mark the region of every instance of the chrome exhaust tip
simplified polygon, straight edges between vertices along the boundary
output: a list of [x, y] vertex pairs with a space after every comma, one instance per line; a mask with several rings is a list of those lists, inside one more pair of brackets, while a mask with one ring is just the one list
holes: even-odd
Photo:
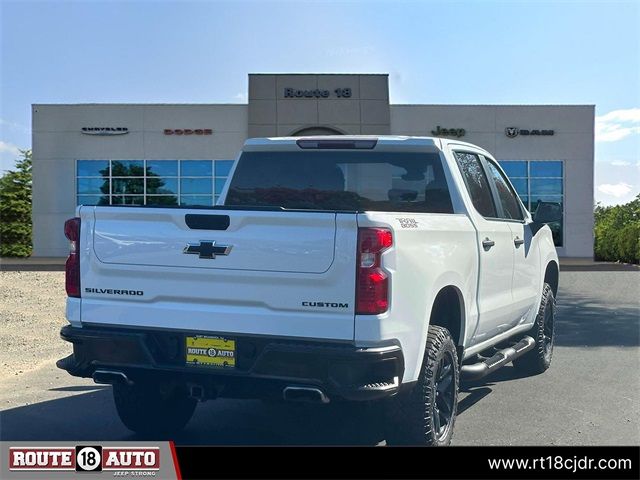
[[283, 389], [283, 398], [288, 401], [292, 401], [327, 404], [331, 401], [324, 392], [318, 388], [314, 387], [294, 386], [289, 386]]
[[103, 370], [99, 369], [99, 370], [94, 371], [92, 377], [95, 383], [100, 384], [112, 384], [120, 382], [124, 382], [128, 385], [132, 385], [135, 383], [130, 380], [124, 372], [111, 370]]

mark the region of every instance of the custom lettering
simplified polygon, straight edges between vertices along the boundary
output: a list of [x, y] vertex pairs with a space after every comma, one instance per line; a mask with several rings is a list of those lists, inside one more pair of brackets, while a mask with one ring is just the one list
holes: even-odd
[[348, 303], [332, 302], [318, 302], [304, 301], [301, 306], [310, 307], [333, 308], [348, 308]]

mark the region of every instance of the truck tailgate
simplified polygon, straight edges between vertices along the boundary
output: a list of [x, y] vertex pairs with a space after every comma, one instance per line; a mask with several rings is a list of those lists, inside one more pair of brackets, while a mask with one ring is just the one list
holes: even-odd
[[81, 316], [83, 323], [165, 328], [207, 332], [269, 335], [352, 340], [354, 333], [355, 262], [357, 229], [356, 215], [318, 212], [302, 212], [116, 207], [82, 207], [81, 270], [82, 297]]

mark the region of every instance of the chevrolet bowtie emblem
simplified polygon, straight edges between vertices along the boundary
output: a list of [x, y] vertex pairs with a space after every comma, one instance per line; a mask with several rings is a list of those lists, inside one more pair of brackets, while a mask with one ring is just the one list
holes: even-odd
[[198, 254], [200, 259], [215, 259], [217, 255], [227, 256], [233, 247], [230, 245], [216, 245], [216, 241], [201, 241], [198, 243], [190, 243], [184, 248], [183, 253], [188, 254]]

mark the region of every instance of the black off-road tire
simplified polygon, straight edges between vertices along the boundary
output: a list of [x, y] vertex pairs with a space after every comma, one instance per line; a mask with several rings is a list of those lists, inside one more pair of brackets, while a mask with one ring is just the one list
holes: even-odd
[[[447, 329], [439, 326], [429, 326], [424, 358], [417, 384], [410, 392], [402, 393], [390, 399], [386, 405], [385, 434], [387, 445], [406, 445], [445, 446], [451, 443], [457, 410], [459, 378], [459, 365], [455, 343]], [[448, 422], [443, 429], [443, 420], [448, 417]], [[449, 378], [450, 382], [446, 386], [444, 378]]]
[[528, 375], [536, 375], [545, 372], [550, 366], [552, 357], [555, 338], [555, 319], [556, 303], [552, 288], [549, 284], [545, 283], [543, 287], [542, 300], [533, 327], [527, 334], [535, 340], [535, 347], [521, 357], [513, 361], [514, 367], [519, 371]]
[[184, 428], [193, 415], [197, 401], [188, 397], [186, 389], [173, 387], [165, 391], [157, 385], [137, 383], [133, 385], [122, 383], [113, 384], [113, 393], [116, 410], [122, 422], [129, 430], [144, 435], [158, 435], [162, 436], [178, 432]]

